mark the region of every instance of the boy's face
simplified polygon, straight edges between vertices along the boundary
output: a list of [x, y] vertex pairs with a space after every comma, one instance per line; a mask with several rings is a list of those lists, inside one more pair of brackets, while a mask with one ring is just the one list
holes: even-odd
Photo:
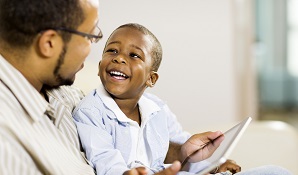
[[152, 62], [151, 53], [153, 44], [148, 36], [135, 29], [127, 27], [116, 29], [107, 42], [103, 53], [102, 60], [99, 66], [99, 75], [103, 84], [105, 88], [110, 94], [113, 98], [126, 99], [131, 99], [140, 97], [143, 93], [147, 86], [151, 86], [156, 81], [158, 76], [155, 72], [151, 71], [152, 66]]

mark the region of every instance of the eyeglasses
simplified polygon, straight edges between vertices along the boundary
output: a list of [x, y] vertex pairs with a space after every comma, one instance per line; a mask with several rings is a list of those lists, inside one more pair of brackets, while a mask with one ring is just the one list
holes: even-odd
[[71, 29], [63, 28], [62, 27], [58, 28], [53, 28], [53, 30], [58, 30], [68, 32], [74, 34], [79, 35], [88, 39], [92, 42], [90, 43], [96, 43], [101, 39], [102, 39], [103, 36], [102, 32], [99, 27], [96, 26], [95, 30], [96, 29], [95, 33], [97, 33], [97, 35], [95, 35], [86, 33]]

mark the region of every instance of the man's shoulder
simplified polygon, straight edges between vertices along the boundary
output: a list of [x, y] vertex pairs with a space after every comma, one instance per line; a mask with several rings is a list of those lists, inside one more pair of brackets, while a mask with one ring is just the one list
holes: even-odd
[[47, 91], [47, 93], [50, 99], [50, 104], [51, 102], [51, 101], [56, 100], [60, 101], [62, 103], [67, 104], [71, 104], [72, 106], [78, 104], [78, 103], [85, 95], [82, 90], [74, 86], [60, 86], [60, 87], [53, 89]]
[[[4, 84], [0, 83], [0, 104], [1, 110], [0, 115], [8, 116], [9, 111], [10, 112], [15, 113], [13, 112], [17, 112], [21, 113], [23, 111], [23, 107], [20, 101], [19, 100], [12, 91], [8, 88]], [[1, 113], [2, 112], [4, 113]], [[2, 118], [3, 120], [3, 117]]]
[[55, 91], [59, 94], [62, 95], [67, 94], [65, 95], [70, 95], [78, 97], [83, 98], [85, 95], [83, 91], [77, 87], [73, 85], [71, 86], [61, 86], [58, 88], [51, 91]]

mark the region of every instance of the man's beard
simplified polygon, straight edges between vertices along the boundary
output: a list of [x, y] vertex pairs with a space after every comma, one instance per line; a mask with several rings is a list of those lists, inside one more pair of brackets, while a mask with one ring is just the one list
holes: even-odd
[[60, 53], [58, 61], [53, 73], [56, 78], [56, 84], [54, 85], [44, 85], [44, 88], [49, 89], [54, 89], [60, 87], [58, 86], [67, 85], [72, 85], [74, 82], [74, 80], [69, 78], [64, 78], [59, 74], [59, 70], [60, 70], [62, 64], [64, 63], [65, 55], [67, 51], [67, 47], [65, 46], [64, 46], [61, 53]]

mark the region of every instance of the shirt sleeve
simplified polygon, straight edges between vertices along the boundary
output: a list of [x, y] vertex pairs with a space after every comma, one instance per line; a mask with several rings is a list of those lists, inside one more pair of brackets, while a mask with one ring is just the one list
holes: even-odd
[[96, 171], [97, 175], [109, 175], [122, 174], [126, 171], [129, 170], [119, 150], [115, 149], [113, 139], [111, 135], [106, 131], [104, 123], [100, 112], [96, 107], [90, 108], [79, 108], [74, 111], [73, 116], [76, 124], [83, 148], [85, 151], [87, 159], [90, 161], [93, 167]]
[[[165, 110], [167, 110], [169, 115], [168, 116], [168, 125], [170, 137], [170, 141], [176, 143], [182, 144], [188, 140], [190, 138], [191, 134], [185, 131], [183, 131], [182, 127], [178, 121], [177, 120], [175, 114], [173, 114], [170, 110], [168, 106], [165, 106]], [[195, 173], [200, 171], [205, 167], [207, 162], [204, 160], [201, 161], [196, 163], [191, 163], [190, 166], [189, 172], [191, 173]]]
[[178, 121], [175, 114], [169, 109], [168, 105], [166, 105], [163, 107], [167, 114], [168, 120], [168, 127], [170, 142], [174, 142], [177, 143], [182, 144], [191, 136], [189, 132], [183, 131], [183, 129], [181, 125]]

